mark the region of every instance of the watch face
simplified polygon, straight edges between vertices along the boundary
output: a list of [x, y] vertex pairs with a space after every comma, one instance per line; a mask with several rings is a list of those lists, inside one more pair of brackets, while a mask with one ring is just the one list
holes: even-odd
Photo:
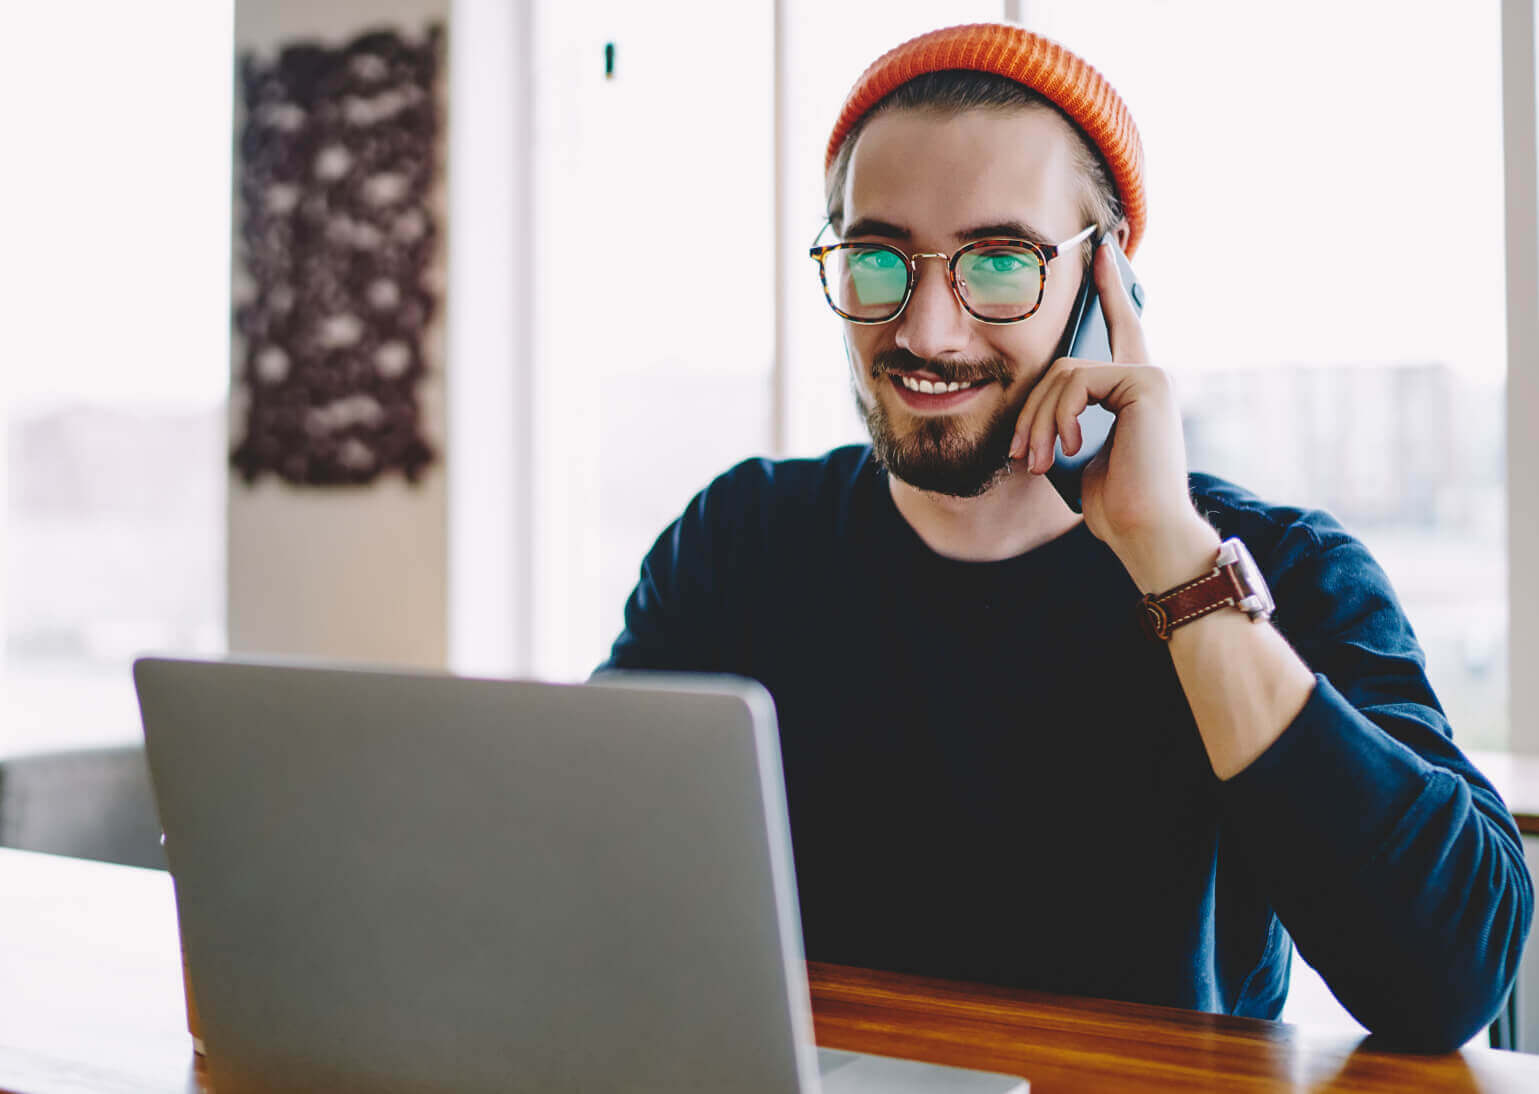
[[1245, 545], [1239, 539], [1230, 539], [1224, 546], [1233, 545], [1235, 557], [1234, 562], [1241, 583], [1248, 595], [1241, 607], [1254, 615], [1269, 616], [1275, 607], [1265, 580]]

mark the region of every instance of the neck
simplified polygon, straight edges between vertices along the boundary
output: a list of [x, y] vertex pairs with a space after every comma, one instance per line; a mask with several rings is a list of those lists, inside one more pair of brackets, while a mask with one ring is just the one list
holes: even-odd
[[1068, 532], [1081, 521], [1046, 478], [1026, 472], [1023, 461], [1015, 461], [1013, 473], [976, 498], [960, 498], [921, 490], [891, 475], [887, 476], [892, 497], [899, 512], [929, 548], [944, 557], [965, 561], [996, 561], [1018, 556]]

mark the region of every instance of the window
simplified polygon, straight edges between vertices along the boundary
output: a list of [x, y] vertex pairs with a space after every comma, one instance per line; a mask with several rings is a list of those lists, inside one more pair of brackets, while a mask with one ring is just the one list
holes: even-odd
[[545, 679], [583, 679], [608, 654], [642, 558], [657, 536], [711, 478], [743, 458], [768, 452], [774, 273], [771, 116], [772, 37], [769, 4], [735, 6], [691, 0], [670, 5], [667, 19], [650, 7], [615, 4], [599, 12], [560, 3], [540, 5], [535, 54], [539, 66], [535, 150], [538, 276], [535, 282], [535, 364], [527, 397], [535, 399], [534, 670]]
[[826, 145], [843, 100], [863, 70], [881, 54], [908, 39], [941, 26], [1002, 19], [1004, 10], [999, 0], [970, 0], [940, 4], [930, 0], [848, 0], [835, 4], [801, 0], [783, 0], [785, 86], [779, 91], [785, 108], [785, 153], [778, 179], [784, 205], [783, 237], [779, 240], [784, 317], [780, 353], [783, 390], [787, 395], [782, 442], [785, 456], [815, 456], [839, 445], [869, 440], [854, 408], [840, 322], [827, 306], [806, 253], [825, 220], [824, 165]]
[[1145, 145], [1150, 222], [1134, 263], [1149, 295], [1145, 321], [1151, 348], [1179, 385], [1191, 466], [1241, 484], [1274, 502], [1327, 508], [1365, 543], [1386, 569], [1427, 654], [1429, 674], [1463, 748], [1505, 748], [1508, 740], [1504, 408], [1506, 350], [1499, 10], [1496, 5], [1466, 5], [1452, 17], [1446, 5], [1396, 3], [1249, 5], [1207, 0], [1078, 4], [1063, 0], [1032, 0], [1025, 24], [1091, 59], [1128, 101]]
[[[1508, 738], [1501, 99], [1497, 8], [1374, 3], [1277, 7], [1190, 2], [780, 2], [777, 88], [776, 4], [723, 6], [690, 0], [662, 19], [637, 5], [532, 5], [533, 137], [509, 153], [525, 157], [534, 232], [525, 253], [533, 330], [456, 351], [501, 365], [511, 344], [528, 350], [513, 397], [528, 402], [527, 556], [503, 563], [529, 592], [503, 612], [528, 627], [528, 644], [501, 669], [580, 679], [606, 654], [642, 554], [695, 490], [737, 460], [753, 454], [812, 455], [865, 436], [852, 408], [838, 322], [823, 302], [804, 250], [823, 222], [822, 151], [840, 100], [863, 67], [885, 48], [942, 23], [1001, 18], [1006, 9], [1092, 59], [1130, 101], [1148, 149], [1151, 229], [1135, 261], [1149, 292], [1149, 340], [1181, 386], [1193, 464], [1284, 502], [1328, 507], [1375, 550], [1400, 591], [1462, 745], [1501, 748]], [[125, 662], [145, 647], [217, 653], [224, 640], [224, 396], [227, 383], [231, 5], [163, 0], [150, 11], [92, 6], [93, 34], [78, 35], [69, 10], [36, 5], [17, 15], [28, 49], [3, 70], [10, 101], [46, 100], [48, 109], [14, 114], [30, 170], [10, 176], [18, 209], [6, 250], [19, 284], [4, 409], [5, 720], [0, 748], [132, 736], [138, 729]], [[703, 276], [697, 244], [731, 237], [742, 276]], [[500, 5], [461, 1], [453, 17]], [[480, 451], [454, 448], [461, 468]], [[490, 214], [459, 206], [478, 225]]]
[[0, 412], [5, 454], [0, 526], [4, 565], [4, 698], [0, 710], [0, 752], [9, 753], [135, 739], [140, 729], [127, 662], [146, 648], [217, 654], [223, 647], [224, 466], [228, 291], [231, 6], [199, 0], [162, 0], [154, 6], [91, 4], [86, 35], [75, 5], [30, 5], [9, 14], [11, 40], [28, 46], [13, 51], [0, 78], [11, 127], [7, 243], [7, 381]]
[[[823, 150], [841, 101], [861, 69], [880, 52], [943, 21], [1000, 18], [998, 1], [940, 5], [922, 0], [820, 4], [789, 0], [782, 5], [782, 86], [775, 88], [773, 4], [724, 6], [694, 1], [672, 5], [666, 21], [645, 10], [617, 4], [602, 21], [555, 4], [541, 7], [542, 87], [558, 88], [541, 120], [540, 221], [544, 224], [540, 368], [543, 473], [537, 492], [535, 669], [544, 677], [579, 679], [607, 654], [643, 554], [693, 494], [741, 458], [775, 454], [775, 295], [777, 280], [792, 319], [783, 329], [781, 392], [788, 395], [779, 454], [805, 454], [864, 437], [851, 407], [838, 327], [822, 300], [805, 251], [823, 223]], [[699, 243], [729, 239], [734, 273], [708, 272]], [[778, 93], [786, 145], [777, 179], [772, 134]], [[607, 285], [623, 287], [595, 320], [593, 291]], [[775, 239], [775, 184], [782, 187], [784, 238]], [[600, 61], [612, 41], [615, 74], [606, 80]]]

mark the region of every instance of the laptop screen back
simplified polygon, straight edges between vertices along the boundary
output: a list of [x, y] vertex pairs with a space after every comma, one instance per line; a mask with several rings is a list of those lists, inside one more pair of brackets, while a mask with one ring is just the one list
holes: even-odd
[[431, 675], [147, 659], [135, 665], [150, 762], [213, 1081], [219, 1091], [280, 1088], [462, 1091], [669, 1090], [799, 1091], [816, 1071], [778, 751], [771, 699], [757, 683], [717, 677], [621, 679], [583, 686], [476, 680]]

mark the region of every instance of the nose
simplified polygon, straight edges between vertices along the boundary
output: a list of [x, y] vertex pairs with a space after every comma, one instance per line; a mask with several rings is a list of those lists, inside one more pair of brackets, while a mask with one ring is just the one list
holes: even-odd
[[916, 283], [909, 302], [897, 321], [898, 327], [894, 335], [897, 344], [920, 358], [933, 359], [964, 351], [970, 338], [969, 317], [950, 287], [946, 262], [939, 258], [919, 258]]

